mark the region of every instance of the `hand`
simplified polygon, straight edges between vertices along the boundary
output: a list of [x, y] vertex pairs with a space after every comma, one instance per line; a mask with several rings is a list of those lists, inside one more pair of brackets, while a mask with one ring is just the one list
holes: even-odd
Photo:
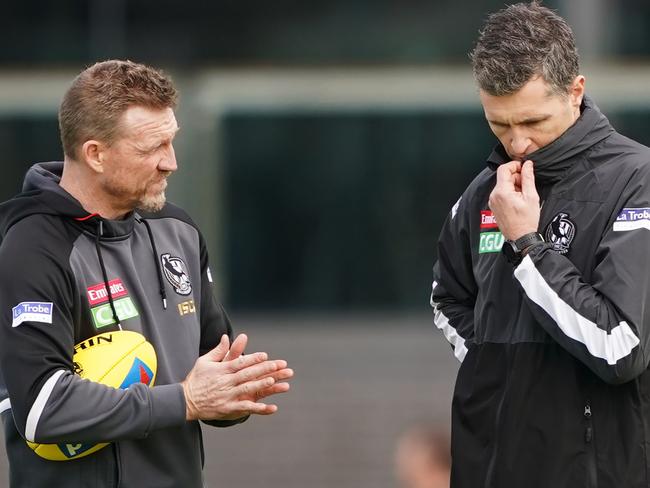
[[212, 350], [199, 358], [190, 372], [182, 383], [186, 401], [186, 420], [233, 420], [252, 414], [267, 415], [277, 412], [277, 406], [258, 401], [271, 395], [288, 391], [290, 387], [288, 383], [282, 381], [293, 377], [293, 372], [284, 360], [268, 360], [267, 354], [263, 352], [242, 356], [248, 339], [246, 335], [241, 334], [234, 341], [231, 348], [227, 334], [222, 337], [220, 343]]
[[497, 170], [497, 182], [489, 198], [489, 206], [493, 213], [500, 230], [507, 240], [515, 240], [531, 232], [537, 232], [540, 216], [539, 196], [536, 189], [532, 161], [528, 160], [523, 165], [518, 161], [513, 161], [501, 165]]

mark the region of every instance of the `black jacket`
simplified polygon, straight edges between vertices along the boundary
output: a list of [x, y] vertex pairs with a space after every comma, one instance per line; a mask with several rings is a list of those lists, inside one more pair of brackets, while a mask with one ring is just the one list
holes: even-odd
[[[185, 402], [181, 384], [199, 356], [214, 347], [223, 333], [231, 334], [230, 323], [221, 306], [214, 300], [206, 247], [197, 228], [183, 211], [169, 203], [159, 214], [133, 213], [123, 220], [111, 221], [89, 214], [58, 185], [63, 163], [36, 164], [27, 174], [23, 193], [0, 206], [0, 399], [12, 487], [107, 487], [136, 488], [149, 487], [202, 488], [203, 450], [199, 423], [185, 421]], [[159, 360], [155, 387], [135, 383], [125, 391], [86, 381], [73, 374], [73, 345], [101, 332], [117, 330], [116, 317], [124, 329], [140, 332], [153, 344]], [[87, 457], [64, 462], [47, 461], [37, 456], [26, 444], [24, 439], [39, 443], [74, 443], [117, 442]], [[110, 301], [106, 289], [113, 290]]]
[[650, 348], [650, 149], [617, 133], [589, 98], [585, 98], [579, 120], [554, 142], [527, 157], [535, 162], [536, 183], [542, 203], [539, 231], [550, 244], [534, 248], [515, 269], [499, 251], [504, 240], [488, 206], [488, 198], [496, 183], [496, 167], [509, 160], [501, 145], [489, 157], [488, 168], [479, 174], [455, 205], [442, 230], [431, 298], [436, 326], [443, 331], [461, 362], [452, 403], [452, 487], [457, 488], [553, 487], [646, 488], [650, 485], [650, 375], [647, 371]]

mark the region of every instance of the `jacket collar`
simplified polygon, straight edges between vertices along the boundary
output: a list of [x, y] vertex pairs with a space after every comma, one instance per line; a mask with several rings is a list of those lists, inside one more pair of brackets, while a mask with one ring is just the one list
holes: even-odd
[[[135, 213], [131, 212], [122, 219], [118, 220], [112, 220], [106, 219], [96, 214], [90, 214], [83, 207], [80, 202], [59, 185], [63, 169], [63, 162], [58, 161], [34, 164], [27, 172], [23, 186], [23, 194], [12, 201], [14, 207], [18, 207], [14, 213], [11, 223], [32, 213], [44, 213], [58, 215], [73, 220], [85, 231], [94, 235], [99, 233], [101, 221], [101, 238], [121, 238], [128, 237], [133, 231], [135, 220]], [[4, 226], [0, 220], [0, 232]]]
[[[526, 159], [532, 160], [535, 165], [535, 179], [542, 184], [552, 184], [560, 180], [566, 172], [574, 163], [576, 157], [607, 137], [615, 131], [606, 117], [600, 111], [591, 98], [585, 95], [581, 107], [581, 115], [575, 123], [553, 142], [528, 155]], [[488, 158], [487, 166], [496, 171], [498, 166], [511, 160], [502, 144], [498, 143]]]

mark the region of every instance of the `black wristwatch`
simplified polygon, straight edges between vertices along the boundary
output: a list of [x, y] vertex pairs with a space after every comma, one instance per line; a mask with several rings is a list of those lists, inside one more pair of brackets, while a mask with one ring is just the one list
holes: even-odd
[[545, 242], [543, 237], [538, 232], [531, 232], [513, 241], [509, 240], [504, 241], [502, 248], [502, 252], [510, 263], [516, 266], [521, 262], [524, 256], [524, 252], [532, 246], [538, 244]]

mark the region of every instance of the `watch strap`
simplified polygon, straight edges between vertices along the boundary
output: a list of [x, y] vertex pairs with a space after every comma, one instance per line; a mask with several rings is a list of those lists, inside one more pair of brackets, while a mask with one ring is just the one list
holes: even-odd
[[537, 232], [532, 232], [522, 236], [514, 241], [514, 243], [519, 252], [522, 252], [533, 245], [540, 243], [544, 243], [545, 242], [542, 236]]

